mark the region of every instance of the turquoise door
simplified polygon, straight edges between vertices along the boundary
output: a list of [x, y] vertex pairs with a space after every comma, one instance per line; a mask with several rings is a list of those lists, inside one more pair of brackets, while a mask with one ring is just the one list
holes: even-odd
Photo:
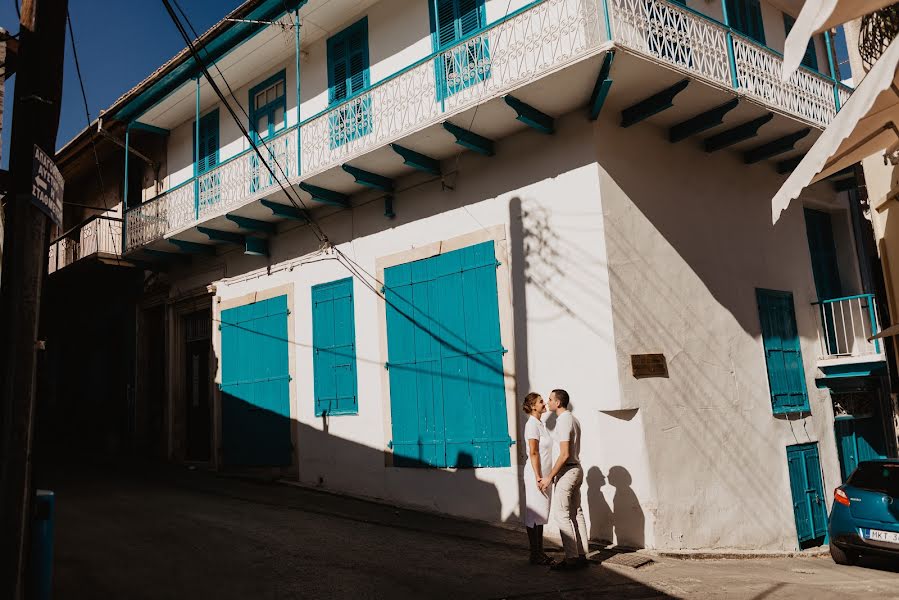
[[290, 432], [289, 389], [290, 382], [288, 352], [287, 295], [273, 298], [222, 311], [221, 315], [222, 405], [222, 437], [224, 462], [229, 465], [278, 466], [290, 464], [292, 448]]
[[842, 480], [845, 482], [861, 461], [886, 458], [883, 440], [883, 433], [878, 420], [872, 416], [857, 418], [849, 416], [836, 418], [834, 424], [838, 451], [840, 460]]
[[505, 351], [501, 343], [496, 276], [496, 260], [492, 241], [385, 269], [389, 373], [394, 462], [396, 466], [471, 467], [497, 467], [510, 465], [505, 386], [502, 358]]
[[800, 548], [823, 544], [827, 531], [827, 516], [817, 443], [787, 446], [787, 457], [796, 530]]

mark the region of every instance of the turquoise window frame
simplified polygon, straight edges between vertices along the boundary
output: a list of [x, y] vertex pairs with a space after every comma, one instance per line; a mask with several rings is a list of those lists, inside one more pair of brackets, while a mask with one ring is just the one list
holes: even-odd
[[[489, 79], [491, 75], [489, 42], [486, 38], [479, 35], [488, 28], [485, 4], [484, 0], [474, 0], [478, 17], [477, 27], [469, 32], [463, 32], [460, 23], [460, 0], [443, 0], [453, 4], [454, 34], [453, 39], [441, 44], [439, 37], [437, 18], [437, 4], [442, 0], [428, 0], [429, 12], [429, 22], [433, 52], [445, 51], [468, 40], [465, 44], [448, 54], [442, 53], [437, 56], [434, 63], [437, 93], [437, 101], [441, 102], [470, 86]], [[449, 82], [449, 72], [465, 62], [469, 65], [480, 63], [487, 64], [482, 72], [476, 69], [468, 76], [456, 82]]]
[[[251, 88], [248, 95], [249, 117], [249, 129], [252, 141], [257, 144], [273, 138], [287, 129], [286, 87], [286, 70], [282, 70]], [[254, 152], [250, 154], [250, 170], [249, 193], [254, 193], [261, 188], [259, 177], [268, 177], [267, 187], [274, 183], [270, 173], [263, 171], [259, 156]], [[256, 107], [255, 98], [258, 93], [278, 84], [282, 84], [283, 93], [260, 107]], [[264, 115], [268, 115], [268, 127], [263, 135], [257, 129], [258, 119]], [[279, 108], [282, 110], [282, 119], [280, 124], [275, 123], [274, 116]], [[268, 154], [270, 161], [274, 162], [274, 151], [269, 150]], [[260, 152], [265, 151], [261, 147]]]
[[[220, 201], [221, 173], [216, 173], [206, 176], [205, 175], [220, 165], [220, 116], [219, 109], [218, 108], [200, 117], [198, 127], [197, 120], [193, 121], [191, 126], [193, 142], [198, 159], [194, 161], [194, 171], [196, 207], [198, 217], [201, 210], [216, 204]], [[215, 148], [214, 152], [210, 154], [205, 146], [208, 137], [214, 128]], [[213, 192], [206, 196], [201, 207], [200, 202], [201, 194], [205, 194]], [[198, 143], [197, 136], [198, 130], [200, 139]]]
[[[792, 292], [757, 288], [756, 292], [759, 321], [765, 360], [772, 410], [773, 414], [810, 413], [804, 364], [801, 352], [801, 345], [796, 318], [794, 298]], [[783, 314], [776, 314], [779, 309]]]
[[[370, 63], [368, 29], [368, 18], [364, 17], [331, 37], [326, 41], [329, 109], [335, 109], [329, 116], [329, 133], [331, 150], [337, 148], [349, 142], [369, 134], [372, 130], [371, 97], [358, 98], [370, 89]], [[337, 50], [338, 45], [347, 45], [352, 37], [361, 34], [362, 38], [360, 53], [362, 61], [362, 88], [353, 90], [352, 76], [349, 64], [350, 58], [346, 59], [346, 74], [343, 82], [344, 88], [344, 95], [338, 95], [337, 91], [339, 83], [335, 74]], [[349, 55], [351, 51], [347, 47], [344, 51]]]
[[358, 415], [358, 389], [353, 284], [352, 276], [338, 280], [313, 286], [311, 290], [313, 339], [314, 406], [316, 416]]
[[[818, 64], [816, 47], [815, 42], [815, 36], [812, 36], [809, 40], [802, 60], [801, 65], [818, 73]], [[795, 19], [790, 15], [783, 13], [783, 19], [784, 23], [785, 35], [788, 36], [792, 28], [795, 24]]]

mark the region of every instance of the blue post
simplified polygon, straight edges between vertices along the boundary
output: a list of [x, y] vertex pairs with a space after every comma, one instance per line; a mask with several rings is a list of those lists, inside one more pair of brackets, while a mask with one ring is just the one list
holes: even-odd
[[[878, 332], [876, 329], [876, 318], [874, 306], [874, 296], [871, 294], [867, 295], [869, 318], [872, 335], [876, 335]], [[875, 350], [876, 353], [880, 353], [880, 347], [879, 340], [876, 339], [874, 340]]]
[[199, 154], [200, 132], [200, 77], [198, 76], [196, 80], [195, 123], [195, 138], [194, 169], [195, 215], [195, 219], [199, 221]]
[[51, 599], [53, 567], [54, 525], [55, 517], [55, 496], [53, 492], [48, 490], [36, 490], [33, 519], [31, 533], [31, 546], [30, 569], [32, 597], [37, 600], [47, 600]]
[[302, 174], [301, 131], [300, 123], [301, 123], [301, 93], [300, 70], [300, 25], [298, 9], [296, 9], [294, 14], [295, 20], [295, 53], [296, 75], [296, 92], [297, 114], [297, 165], [298, 175]]
[[726, 40], [729, 64], [731, 73], [732, 85], [734, 89], [739, 89], [733, 45], [733, 39], [732, 30], [730, 26], [729, 17], [726, 4], [726, 0], [722, 0], [722, 11], [724, 24], [727, 28], [726, 35]]
[[612, 40], [610, 17], [608, 0], [603, 0], [606, 33], [608, 42]]
[[129, 169], [129, 156], [130, 152], [129, 147], [130, 137], [131, 121], [126, 126], [125, 138], [124, 179], [124, 191], [122, 215], [122, 255], [125, 252], [127, 239], [127, 226], [126, 211], [128, 207], [129, 179], [128, 175]]
[[838, 88], [839, 84], [836, 74], [836, 70], [833, 59], [832, 43], [830, 31], [826, 31], [824, 37], [828, 62], [830, 76], [833, 81], [833, 89], [836, 111], [839, 111], [841, 107]]

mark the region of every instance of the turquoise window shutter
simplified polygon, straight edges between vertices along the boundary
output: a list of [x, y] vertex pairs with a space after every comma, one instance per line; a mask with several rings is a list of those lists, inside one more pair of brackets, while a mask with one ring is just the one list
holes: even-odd
[[496, 263], [492, 241], [385, 270], [385, 292], [387, 300], [388, 353], [395, 462], [397, 466], [493, 467], [509, 465], [509, 443], [505, 404], [505, 394], [496, 281]]
[[[477, 37], [437, 58], [435, 64], [438, 102], [471, 85], [490, 78], [490, 54], [487, 38]], [[430, 22], [434, 51], [444, 49], [480, 32], [486, 26], [486, 16], [484, 0], [429, 0]]]
[[807, 237], [812, 264], [812, 268], [818, 300], [825, 300], [841, 297], [841, 284], [831, 218], [829, 213], [810, 209], [804, 209]]
[[[196, 174], [200, 175], [213, 168], [219, 163], [219, 111], [217, 109], [200, 118], [199, 127], [199, 132], [200, 138], [198, 146], [199, 152], [199, 159], [196, 166]], [[196, 128], [192, 127], [194, 145], [197, 145], [197, 135]]]
[[773, 411], [776, 414], [809, 411], [805, 374], [801, 355], [800, 342], [796, 325], [792, 293], [758, 289], [757, 294], [758, 307]]
[[313, 351], [315, 410], [316, 416], [358, 414], [356, 355], [352, 277], [312, 287]]
[[763, 45], [765, 44], [765, 36], [761, 8], [759, 0], [725, 0], [726, 4], [729, 22], [730, 26], [739, 32], [750, 37]]
[[225, 463], [231, 465], [286, 465], [291, 463], [291, 453], [289, 389], [290, 385], [287, 295], [221, 311], [222, 406], [222, 423], [223, 455]]
[[327, 44], [327, 54], [329, 89], [329, 104], [335, 104], [366, 89], [369, 85], [369, 56], [367, 18], [364, 18], [328, 39]]

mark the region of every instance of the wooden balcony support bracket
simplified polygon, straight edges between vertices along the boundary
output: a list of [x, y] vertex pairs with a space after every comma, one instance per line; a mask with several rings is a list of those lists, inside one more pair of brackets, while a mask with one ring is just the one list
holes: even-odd
[[723, 124], [723, 119], [726, 114], [738, 106], [739, 102], [739, 98], [735, 98], [725, 103], [691, 118], [672, 126], [669, 130], [669, 142], [676, 143], [717, 126]]
[[257, 237], [248, 237], [245, 238], [245, 249], [244, 254], [254, 256], [268, 256], [268, 240]]
[[757, 136], [760, 127], [773, 119], [774, 114], [769, 112], [767, 114], [710, 137], [706, 139], [704, 145], [705, 151], [709, 153], [717, 151], [735, 144]]
[[673, 101], [676, 95], [683, 91], [688, 86], [690, 81], [685, 79], [623, 110], [622, 113], [621, 126], [626, 128], [638, 123], [673, 106]]
[[780, 154], [790, 151], [794, 149], [795, 143], [807, 136], [811, 132], [810, 128], [805, 128], [769, 142], [745, 152], [743, 156], [745, 164], [753, 164]]
[[198, 226], [197, 231], [202, 234], [207, 236], [212, 241], [217, 241], [239, 245], [244, 245], [246, 239], [244, 235], [235, 232], [218, 230], [202, 226]]
[[177, 239], [171, 238], [167, 241], [176, 246], [183, 252], [190, 254], [211, 255], [215, 255], [216, 251], [214, 246]]
[[610, 50], [605, 54], [589, 103], [589, 119], [594, 122], [599, 115], [614, 80], [609, 77], [615, 54], [614, 50]]
[[792, 172], [796, 168], [803, 158], [804, 158], [805, 154], [804, 153], [797, 156], [792, 157], [778, 162], [776, 168], [778, 174], [786, 174]]
[[300, 182], [299, 187], [311, 196], [313, 200], [329, 205], [344, 208], [349, 208], [349, 197], [345, 194], [303, 182]]
[[232, 214], [225, 215], [228, 220], [234, 223], [241, 229], [263, 233], [273, 234], [277, 231], [274, 223], [267, 222]]
[[271, 210], [273, 215], [281, 218], [306, 222], [310, 221], [304, 211], [293, 206], [290, 206], [277, 203], [267, 199], [263, 199], [259, 201], [263, 206]]
[[441, 175], [440, 164], [438, 160], [402, 146], [398, 144], [393, 143], [389, 146], [404, 159], [404, 164], [420, 171], [428, 173], [437, 176]]
[[394, 199], [392, 195], [388, 195], [384, 197], [384, 207], [385, 209], [384, 216], [389, 219], [393, 219], [396, 215], [394, 211], [393, 202]]
[[495, 154], [494, 147], [494, 141], [479, 135], [471, 131], [458, 126], [446, 120], [443, 124], [444, 129], [453, 135], [456, 139], [457, 144], [485, 156], [492, 156]]
[[393, 180], [387, 177], [370, 172], [348, 164], [343, 164], [341, 169], [353, 176], [357, 184], [387, 193], [392, 193], [394, 189], [394, 184]]
[[541, 111], [511, 95], [506, 95], [503, 98], [507, 105], [514, 109], [517, 114], [516, 119], [538, 131], [547, 134], [554, 134], [554, 119]]

